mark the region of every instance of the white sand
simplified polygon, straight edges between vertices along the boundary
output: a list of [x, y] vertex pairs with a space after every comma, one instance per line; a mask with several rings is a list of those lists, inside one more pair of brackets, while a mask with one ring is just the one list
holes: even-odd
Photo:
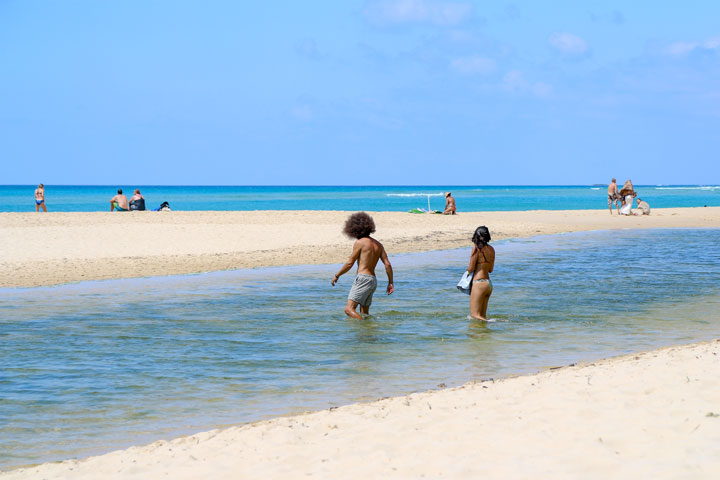
[[457, 388], [423, 393], [217, 430], [111, 453], [79, 461], [69, 461], [16, 470], [0, 476], [4, 480], [33, 478], [98, 479], [158, 478], [189, 479], [273, 478], [284, 479], [450, 478], [657, 479], [720, 479], [720, 340], [611, 359], [494, 382], [473, 383]]
[[[720, 343], [712, 342], [630, 356], [495, 382], [488, 382], [250, 424], [137, 447], [83, 460], [49, 464], [0, 474], [3, 479], [48, 478], [87, 479], [124, 478], [344, 478], [651, 478], [686, 479], [720, 478], [720, 402]], [[339, 233], [347, 212], [138, 212], [124, 214], [96, 213], [0, 214], [0, 286], [34, 286], [93, 279], [163, 275], [271, 265], [344, 262], [353, 243]], [[379, 238], [391, 253], [467, 246], [474, 227], [488, 224], [495, 239], [582, 230], [647, 228], [720, 227], [720, 208], [709, 208], [654, 209], [651, 217], [619, 217], [604, 211], [553, 211], [466, 213], [453, 217], [396, 213], [374, 213]]]
[[[348, 212], [288, 211], [237, 212], [23, 213], [0, 213], [0, 287], [49, 285], [84, 280], [178, 274], [251, 267], [319, 263], [342, 263], [347, 259], [353, 242], [340, 233]], [[469, 245], [474, 228], [483, 223], [490, 228], [494, 239], [584, 230], [642, 228], [720, 227], [720, 207], [703, 208], [653, 209], [652, 216], [638, 217], [610, 216], [607, 210], [500, 212], [462, 213], [456, 216], [422, 215], [394, 212], [373, 213], [377, 227], [376, 237], [384, 243], [389, 253], [443, 249]]]

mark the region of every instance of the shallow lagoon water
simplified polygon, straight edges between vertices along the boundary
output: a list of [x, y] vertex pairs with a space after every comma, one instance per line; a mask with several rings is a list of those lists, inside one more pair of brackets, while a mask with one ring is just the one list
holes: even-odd
[[348, 273], [334, 289], [329, 283], [338, 265], [282, 267], [157, 278], [99, 281], [51, 287], [0, 290], [0, 468], [87, 455], [230, 424], [354, 402], [512, 374], [531, 373], [547, 367], [720, 337], [720, 229], [592, 232], [547, 236], [496, 242], [497, 262], [488, 323], [468, 320], [468, 298], [454, 288], [467, 263], [468, 249], [391, 256], [396, 273], [396, 294], [385, 296], [383, 271], [369, 319], [347, 319], [341, 311], [353, 276]]

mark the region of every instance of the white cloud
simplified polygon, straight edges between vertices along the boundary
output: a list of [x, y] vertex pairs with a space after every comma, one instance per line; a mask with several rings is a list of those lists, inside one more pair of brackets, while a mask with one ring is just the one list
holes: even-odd
[[492, 59], [476, 55], [473, 56], [456, 58], [452, 60], [450, 66], [454, 70], [464, 74], [488, 74], [493, 72], [496, 68], [496, 62]]
[[703, 42], [676, 42], [669, 45], [666, 50], [666, 53], [672, 56], [680, 56], [688, 54], [697, 49], [716, 50], [720, 48], [720, 37], [714, 37], [708, 39]]
[[442, 26], [449, 26], [458, 24], [467, 19], [472, 11], [472, 4], [465, 2], [459, 2], [424, 0], [374, 0], [367, 3], [364, 12], [367, 18], [374, 23], [384, 25], [390, 24], [427, 23]]
[[548, 41], [551, 46], [561, 52], [568, 55], [582, 55], [588, 51], [588, 46], [585, 40], [575, 35], [564, 32], [556, 32], [549, 36]]

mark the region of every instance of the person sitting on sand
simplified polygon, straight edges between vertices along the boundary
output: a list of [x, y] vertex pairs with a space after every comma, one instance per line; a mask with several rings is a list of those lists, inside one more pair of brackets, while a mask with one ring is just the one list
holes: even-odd
[[111, 212], [115, 210], [120, 211], [129, 211], [129, 206], [127, 197], [122, 193], [122, 189], [118, 189], [117, 194], [110, 200], [111, 208]]
[[135, 211], [142, 211], [146, 210], [144, 197], [141, 194], [139, 189], [135, 189], [134, 194], [131, 198], [129, 204], [130, 210]]
[[637, 197], [637, 207], [638, 209], [641, 213], [641, 215], [650, 215], [650, 208], [649, 204], [645, 201], [641, 200], [641, 198]]
[[354, 244], [352, 253], [349, 259], [331, 281], [333, 287], [339, 279], [339, 277], [351, 269], [356, 261], [358, 265], [357, 274], [350, 291], [344, 312], [349, 316], [358, 319], [363, 317], [355, 310], [360, 305], [360, 314], [369, 314], [369, 309], [371, 305], [373, 295], [377, 287], [377, 280], [375, 276], [375, 271], [378, 261], [382, 260], [388, 277], [388, 284], [386, 291], [388, 295], [394, 293], [393, 278], [393, 270], [383, 245], [369, 235], [375, 232], [375, 225], [371, 216], [364, 212], [359, 212], [351, 215], [347, 220], [342, 231], [349, 237], [357, 239]]
[[34, 194], [36, 203], [35, 207], [35, 211], [39, 213], [39, 208], [41, 207], [43, 211], [47, 213], [45, 202], [44, 191], [44, 185], [40, 183], [37, 189], [36, 189]]
[[493, 247], [489, 245], [491, 237], [488, 227], [481, 226], [476, 229], [472, 238], [473, 248], [471, 253], [470, 262], [467, 271], [473, 273], [472, 286], [470, 294], [470, 316], [475, 319], [487, 321], [487, 310], [489, 299], [493, 290], [493, 285], [489, 275], [494, 270], [495, 256], [495, 251]]
[[445, 196], [446, 198], [446, 202], [445, 209], [443, 213], [443, 214], [448, 215], [455, 215], [456, 213], [456, 208], [455, 199], [452, 197], [451, 192], [447, 192]]
[[615, 178], [612, 178], [610, 185], [608, 187], [608, 205], [611, 216], [612, 214], [612, 206], [614, 203], [620, 216], [619, 195], [616, 180]]

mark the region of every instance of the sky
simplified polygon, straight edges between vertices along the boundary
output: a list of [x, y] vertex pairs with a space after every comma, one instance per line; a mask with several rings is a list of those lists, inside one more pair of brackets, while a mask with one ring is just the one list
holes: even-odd
[[720, 2], [692, 0], [680, 3], [637, 0], [629, 2], [567, 0], [539, 1], [346, 0], [257, 2], [210, 0], [203, 2], [179, 0], [66, 1], [0, 0], [0, 184], [284, 185], [582, 185], [632, 178], [635, 184], [720, 184]]

